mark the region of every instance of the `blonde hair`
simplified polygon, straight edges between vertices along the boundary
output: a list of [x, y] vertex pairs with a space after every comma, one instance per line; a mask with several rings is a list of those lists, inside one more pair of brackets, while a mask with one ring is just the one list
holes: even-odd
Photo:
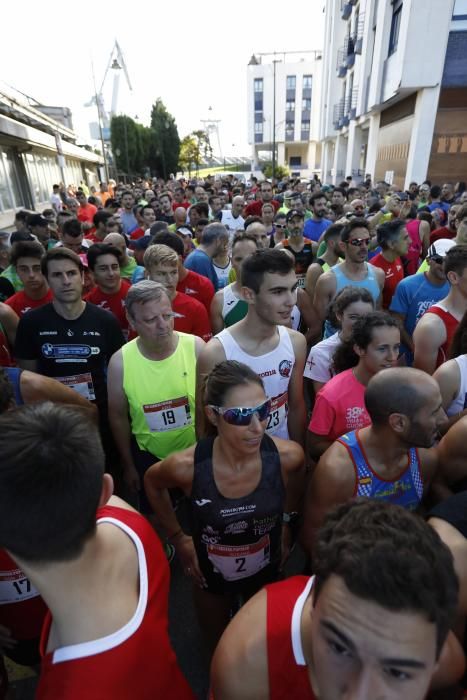
[[160, 264], [170, 266], [178, 267], [179, 258], [176, 252], [171, 248], [163, 244], [154, 244], [149, 246], [144, 254], [143, 261], [144, 267], [148, 270]]

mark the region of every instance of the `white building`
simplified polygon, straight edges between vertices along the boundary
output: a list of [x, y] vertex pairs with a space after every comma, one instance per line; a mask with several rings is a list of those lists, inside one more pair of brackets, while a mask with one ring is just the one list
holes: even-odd
[[320, 129], [320, 137], [323, 149], [322, 181], [336, 183], [351, 174], [358, 181], [368, 172], [374, 180], [385, 179], [405, 187], [412, 181], [421, 182], [429, 176], [433, 181], [467, 179], [467, 0], [327, 0], [326, 7]]
[[[305, 177], [320, 171], [321, 150], [319, 142], [319, 113], [321, 80], [322, 52], [295, 52], [291, 52], [252, 56], [248, 66], [247, 93], [248, 125], [248, 141], [252, 149], [253, 170], [258, 169], [260, 162], [272, 161], [273, 141], [276, 146], [276, 163], [289, 168], [291, 172]], [[292, 53], [293, 61], [289, 60]]]

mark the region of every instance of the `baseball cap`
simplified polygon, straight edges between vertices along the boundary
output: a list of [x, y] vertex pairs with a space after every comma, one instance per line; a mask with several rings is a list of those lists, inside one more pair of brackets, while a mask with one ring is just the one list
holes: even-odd
[[287, 212], [286, 219], [287, 223], [294, 217], [298, 217], [302, 219], [304, 219], [304, 214], [298, 210], [296, 209], [292, 209]]
[[450, 249], [456, 245], [455, 241], [450, 239], [438, 239], [428, 248], [427, 257], [430, 258], [436, 256], [445, 257], [447, 253]]
[[48, 226], [50, 222], [44, 217], [40, 214], [34, 214], [30, 216], [29, 216], [27, 220], [27, 224], [30, 226]]
[[15, 232], [11, 234], [10, 240], [10, 244], [12, 245], [17, 242], [38, 240], [33, 236], [33, 235], [27, 232], [23, 231], [15, 231]]
[[177, 227], [176, 233], [179, 233], [183, 235], [184, 236], [188, 236], [192, 238], [193, 237], [193, 233], [191, 229], [188, 227], [179, 227], [178, 229]]
[[153, 241], [153, 240], [152, 236], [148, 235], [144, 235], [132, 243], [132, 249], [135, 250], [145, 250], [150, 246]]

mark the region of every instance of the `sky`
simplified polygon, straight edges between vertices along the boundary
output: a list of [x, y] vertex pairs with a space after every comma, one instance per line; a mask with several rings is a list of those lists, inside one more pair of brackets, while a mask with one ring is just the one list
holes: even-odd
[[[132, 3], [127, 0], [116, 0], [110, 5], [87, 0], [69, 5], [43, 0], [39, 3], [27, 3], [27, 19], [19, 16], [17, 3], [6, 3], [2, 10], [2, 40], [0, 44], [1, 80], [45, 104], [65, 106], [72, 110], [75, 130], [84, 140], [90, 141], [88, 122], [97, 120], [95, 107], [84, 108], [94, 94], [91, 63], [95, 66], [96, 84], [100, 87], [115, 40], [120, 44], [133, 88], [130, 93], [121, 74], [118, 112], [127, 114], [144, 124], [149, 125], [151, 105], [159, 96], [176, 120], [180, 137], [202, 127], [201, 119], [218, 119], [223, 155], [248, 155], [246, 97], [247, 65], [252, 53], [275, 51], [323, 49], [325, 0], [295, 0], [289, 9], [279, 2], [212, 3], [204, 0], [148, 3]], [[112, 71], [104, 90], [105, 108], [110, 109], [112, 86]]]

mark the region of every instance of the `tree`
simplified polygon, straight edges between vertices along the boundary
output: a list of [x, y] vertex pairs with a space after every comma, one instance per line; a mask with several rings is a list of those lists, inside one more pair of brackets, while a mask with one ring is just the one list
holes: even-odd
[[128, 174], [139, 172], [138, 164], [140, 153], [140, 139], [136, 122], [127, 115], [112, 117], [111, 124], [111, 143], [117, 169]]
[[196, 130], [184, 137], [181, 143], [179, 161], [179, 168], [183, 171], [188, 170], [190, 177], [192, 166], [198, 171], [203, 160], [211, 160], [213, 151], [210, 141], [209, 134], [203, 130]]
[[[289, 171], [287, 167], [275, 164], [275, 180], [281, 180], [289, 175]], [[262, 169], [263, 173], [266, 178], [272, 178], [272, 163], [268, 163]]]
[[149, 161], [151, 168], [155, 170], [157, 174], [167, 179], [170, 173], [176, 173], [178, 164], [180, 149], [180, 140], [176, 123], [174, 118], [167, 110], [162, 100], [158, 98], [152, 108], [151, 113], [151, 125], [152, 137], [149, 152]]

